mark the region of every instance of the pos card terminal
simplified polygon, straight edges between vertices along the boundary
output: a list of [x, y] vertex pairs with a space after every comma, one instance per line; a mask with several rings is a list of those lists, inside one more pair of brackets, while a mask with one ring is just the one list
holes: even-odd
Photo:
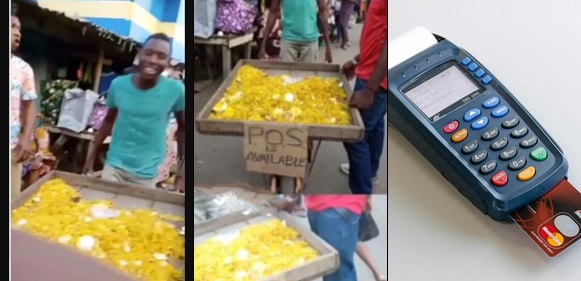
[[[388, 121], [405, 136], [442, 175], [482, 212], [496, 220], [510, 220], [512, 213], [539, 199], [567, 179], [568, 164], [561, 149], [540, 124], [535, 119], [484, 65], [466, 51], [449, 41], [422, 28], [417, 28], [387, 43], [389, 54], [388, 61]], [[398, 45], [417, 33], [429, 33], [432, 43], [418, 47], [413, 43], [405, 46]]]

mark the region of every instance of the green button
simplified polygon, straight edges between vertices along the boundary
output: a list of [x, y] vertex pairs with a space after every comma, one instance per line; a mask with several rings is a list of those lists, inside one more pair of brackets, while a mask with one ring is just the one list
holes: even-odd
[[542, 161], [546, 160], [548, 154], [547, 153], [546, 149], [544, 147], [541, 147], [537, 148], [530, 153], [530, 156], [533, 160], [538, 161]]

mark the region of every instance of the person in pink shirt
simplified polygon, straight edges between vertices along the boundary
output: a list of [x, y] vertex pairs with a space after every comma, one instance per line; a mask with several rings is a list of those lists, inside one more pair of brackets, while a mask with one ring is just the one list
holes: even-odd
[[312, 231], [338, 251], [340, 258], [340, 265], [337, 271], [327, 276], [323, 277], [323, 281], [357, 281], [357, 277], [354, 258], [358, 241], [359, 223], [362, 214], [365, 210], [368, 202], [368, 197], [364, 195], [305, 195], [305, 204], [308, 211], [307, 215], [310, 227]]
[[11, 162], [11, 200], [14, 200], [20, 196], [22, 185], [22, 163], [30, 158], [31, 153], [31, 143], [35, 127], [36, 117], [36, 112], [35, 101], [37, 97], [33, 68], [25, 61], [21, 58], [15, 55], [21, 43], [21, 26], [19, 18], [14, 13], [11, 17], [11, 43], [10, 72], [11, 84], [10, 97], [11, 101], [10, 108], [10, 146], [12, 157]]

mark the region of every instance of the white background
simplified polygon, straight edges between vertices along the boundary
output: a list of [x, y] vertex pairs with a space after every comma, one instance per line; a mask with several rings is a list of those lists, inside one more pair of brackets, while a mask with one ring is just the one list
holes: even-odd
[[[569, 173], [570, 182], [581, 191], [581, 0], [436, 0], [388, 0], [388, 34], [389, 40], [416, 26], [421, 25], [466, 49], [479, 60], [502, 82], [547, 130], [562, 148], [570, 164]], [[483, 215], [444, 179], [402, 135], [393, 129], [388, 130], [388, 246], [389, 281], [437, 280], [486, 281], [521, 280], [544, 280], [581, 281], [581, 240], [555, 258], [550, 258], [515, 224], [497, 222]]]

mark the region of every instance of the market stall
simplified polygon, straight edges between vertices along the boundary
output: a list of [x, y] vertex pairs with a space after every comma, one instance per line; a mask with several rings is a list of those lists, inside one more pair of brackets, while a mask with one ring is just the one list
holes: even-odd
[[[244, 136], [244, 151], [248, 170], [265, 174], [280, 176], [276, 183], [270, 182], [270, 187], [287, 194], [300, 191], [306, 187], [308, 177], [315, 161], [320, 141], [357, 141], [363, 138], [364, 126], [358, 111], [348, 107], [347, 102], [351, 92], [347, 78], [341, 73], [339, 65], [293, 63], [244, 60], [239, 62], [235, 69], [224, 81], [196, 118], [196, 128], [201, 134], [231, 136]], [[289, 178], [297, 178], [297, 182], [285, 180]]]
[[[136, 279], [151, 281], [157, 280], [172, 281], [183, 280], [183, 264], [185, 230], [183, 218], [185, 201], [184, 196], [150, 189], [138, 186], [112, 183], [64, 172], [53, 171], [31, 186], [12, 204], [12, 228], [74, 250], [94, 258], [94, 262], [99, 262], [123, 272]], [[16, 253], [21, 249], [13, 246], [12, 251]]]

